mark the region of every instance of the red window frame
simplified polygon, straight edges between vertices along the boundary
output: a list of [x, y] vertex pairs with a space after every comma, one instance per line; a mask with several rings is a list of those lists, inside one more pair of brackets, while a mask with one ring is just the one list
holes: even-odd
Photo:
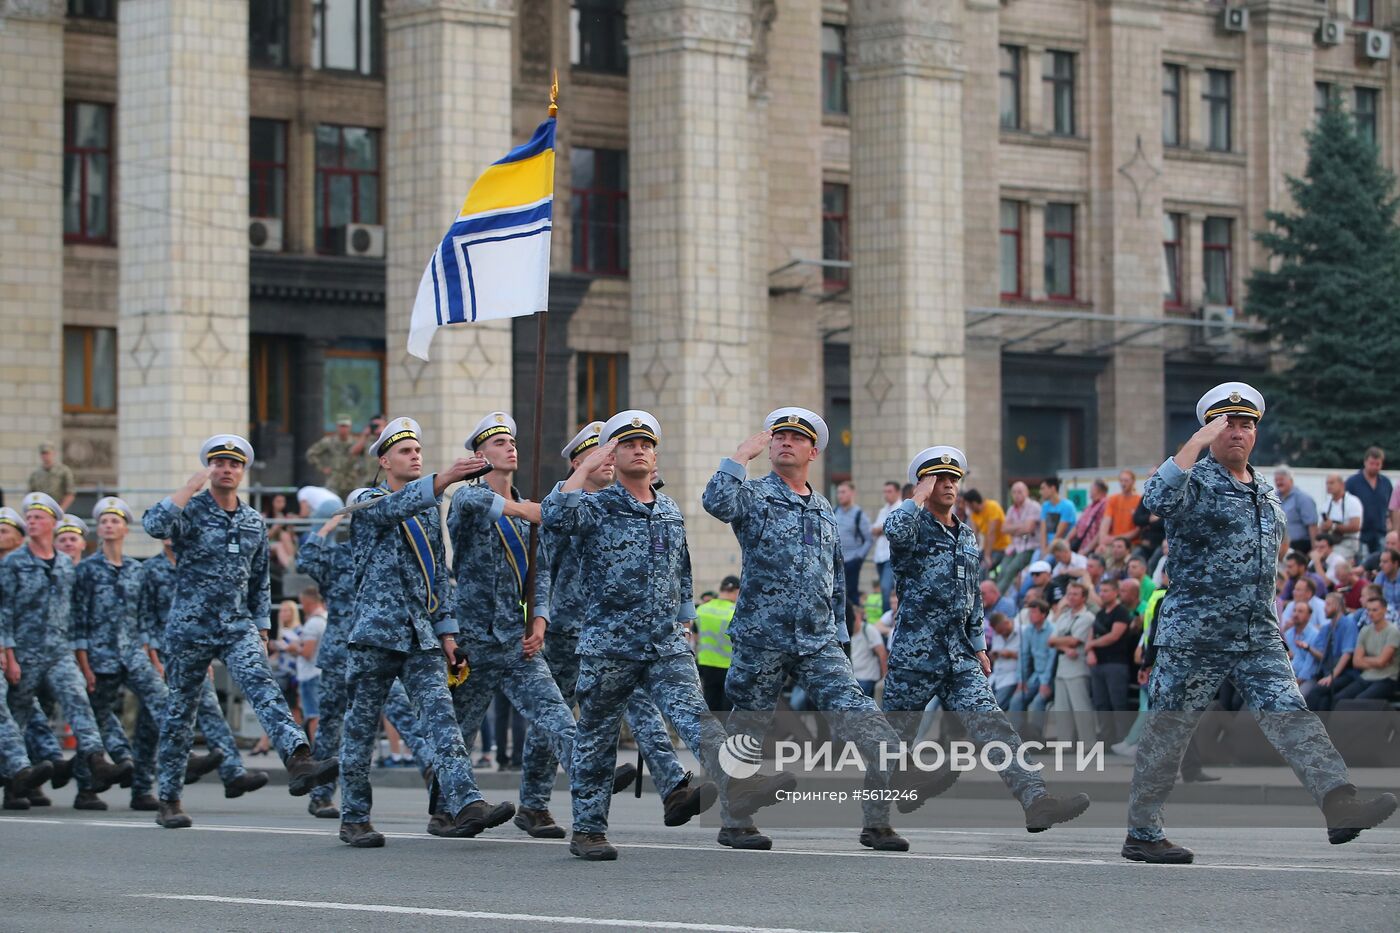
[[[600, 170], [598, 164], [600, 156], [621, 159], [625, 157], [625, 151], [593, 148], [594, 156], [593, 182], [585, 187], [572, 188], [572, 207], [574, 222], [574, 243], [573, 271], [582, 273], [621, 276], [628, 275], [628, 259], [622, 246], [623, 232], [629, 220], [628, 190], [605, 187], [598, 182], [606, 173]], [[592, 231], [598, 223], [602, 224], [603, 256], [595, 256], [591, 254]], [[591, 210], [600, 203], [603, 207], [605, 219], [600, 222], [594, 220]]]
[[[1223, 304], [1227, 306], [1233, 306], [1233, 242], [1234, 224], [1232, 218], [1208, 217], [1202, 225], [1202, 234], [1203, 260], [1213, 252], [1223, 253], [1225, 274], [1225, 292]], [[1212, 221], [1224, 222], [1228, 234], [1225, 244], [1210, 243], [1208, 230]], [[1203, 279], [1209, 264], [1203, 261]], [[1206, 295], [1206, 301], [1211, 300]]]
[[1047, 299], [1059, 301], [1072, 301], [1077, 299], [1076, 249], [1077, 227], [1077, 214], [1074, 204], [1056, 203], [1047, 204], [1046, 208], [1057, 207], [1067, 208], [1070, 213], [1070, 230], [1066, 232], [1049, 230], [1048, 223], [1044, 225], [1044, 237], [1046, 241], [1046, 254], [1050, 254], [1050, 241], [1060, 239], [1067, 240], [1069, 244], [1069, 293], [1053, 293], [1049, 291], [1049, 282], [1046, 283]]
[[1182, 260], [1184, 253], [1184, 237], [1185, 215], [1175, 212], [1167, 212], [1166, 217], [1174, 226], [1175, 239], [1163, 239], [1163, 258], [1165, 263], [1168, 247], [1174, 248], [1173, 267], [1168, 271], [1173, 284], [1174, 299], [1165, 295], [1163, 297], [1163, 307], [1171, 309], [1182, 309], [1185, 304], [1185, 297], [1182, 270]]
[[[64, 231], [63, 240], [68, 243], [110, 244], [114, 242], [115, 214], [113, 131], [113, 105], [89, 101], [64, 101], [64, 157], [78, 156], [79, 214], [79, 232]], [[107, 196], [107, 230], [105, 234], [95, 236], [90, 234], [87, 214], [88, 200], [88, 157], [92, 155], [105, 155], [107, 168], [106, 186]], [[74, 144], [76, 112], [80, 106], [96, 107], [105, 115], [107, 148], [83, 147]]]
[[[317, 129], [332, 128], [338, 131], [337, 166], [322, 165], [320, 159], [320, 140], [316, 141], [315, 185], [320, 196], [320, 210], [316, 220], [316, 232], [317, 250], [320, 254], [333, 252], [334, 228], [328, 223], [331, 206], [330, 183], [334, 177], [347, 176], [351, 178], [351, 215], [349, 223], [362, 223], [359, 177], [375, 177], [377, 197], [382, 199], [382, 143], [379, 129], [365, 127], [333, 124], [319, 124]], [[347, 130], [364, 130], [374, 137], [375, 169], [350, 168], [345, 165], [345, 132]], [[382, 216], [381, 205], [375, 204], [375, 222], [379, 223]]]
[[[274, 217], [281, 218], [285, 212], [287, 177], [288, 123], [284, 121], [260, 118], [252, 118], [251, 123], [259, 122], [273, 125], [281, 129], [281, 137], [282, 161], [254, 159], [250, 153], [249, 163], [250, 183], [250, 216], [259, 217]], [[268, 201], [272, 199], [273, 181], [280, 173], [283, 204], [280, 211], [274, 212], [269, 208]]]
[[[827, 224], [833, 224], [837, 233], [837, 247], [835, 255], [827, 255], [826, 245], [823, 241], [823, 260], [850, 261], [850, 192], [849, 185], [837, 182], [823, 182], [822, 212], [821, 217], [824, 242]], [[823, 265], [823, 285], [825, 289], [833, 291], [844, 289], [850, 285], [850, 268], [832, 267]], [[838, 211], [828, 210], [827, 203], [827, 193], [840, 190], [842, 209]]]
[[[1012, 292], [1001, 291], [1001, 298], [1022, 298], [1025, 294], [1024, 271], [1024, 203], [1003, 198], [999, 205], [999, 213], [1007, 205], [1014, 205], [1016, 210], [1016, 224], [1015, 228], [999, 227], [999, 241], [998, 258], [1001, 259], [1000, 243], [1002, 238], [1009, 235], [1014, 236], [1016, 247], [1015, 271], [1016, 275], [1016, 290]], [[1001, 269], [999, 267], [998, 274], [1000, 282]]]

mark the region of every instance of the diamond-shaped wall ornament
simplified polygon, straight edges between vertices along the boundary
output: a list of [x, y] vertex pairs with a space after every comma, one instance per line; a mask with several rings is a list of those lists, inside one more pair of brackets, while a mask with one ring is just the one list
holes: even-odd
[[877, 413], [882, 410], [884, 403], [895, 384], [884, 371], [884, 365], [885, 357], [882, 351], [876, 353], [873, 363], [872, 372], [865, 382], [864, 387], [875, 402]]
[[477, 327], [469, 327], [470, 339], [464, 350], [459, 366], [462, 371], [469, 379], [478, 380], [487, 378], [493, 361], [482, 342], [482, 330]]
[[653, 347], [651, 358], [642, 373], [643, 381], [654, 396], [660, 396], [664, 390], [671, 374], [658, 347]]
[[1163, 173], [1150, 163], [1143, 148], [1142, 137], [1138, 134], [1135, 154], [1117, 170], [1121, 174], [1129, 181], [1135, 194], [1137, 216], [1141, 216], [1143, 195], [1155, 180]]
[[735, 375], [719, 344], [713, 344], [711, 355], [704, 367], [702, 378], [711, 393], [713, 403], [719, 404], [725, 389], [732, 381]]
[[413, 393], [417, 393], [420, 380], [429, 363], [405, 352], [400, 360], [400, 364], [412, 388]]
[[941, 366], [943, 355], [936, 355], [929, 358], [929, 364], [923, 386], [923, 390], [926, 397], [935, 407], [942, 402], [945, 395], [952, 386]]
[[214, 327], [213, 317], [206, 320], [206, 329], [192, 347], [192, 353], [206, 370], [215, 370], [229, 354], [228, 348]]
[[129, 351], [129, 355], [135, 367], [140, 374], [142, 386], [146, 383], [148, 373], [158, 354], [157, 348], [147, 332], [147, 325], [145, 317], [141, 318], [139, 332]]

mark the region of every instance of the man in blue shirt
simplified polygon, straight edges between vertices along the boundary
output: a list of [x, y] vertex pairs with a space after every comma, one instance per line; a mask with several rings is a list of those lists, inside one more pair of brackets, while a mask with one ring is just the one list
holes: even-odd
[[1354, 495], [1361, 501], [1363, 514], [1360, 540], [1364, 553], [1368, 554], [1380, 549], [1386, 530], [1389, 504], [1393, 490], [1391, 481], [1380, 473], [1384, 463], [1384, 452], [1380, 447], [1372, 446], [1366, 451], [1363, 468], [1345, 481], [1345, 492]]
[[1290, 549], [1306, 554], [1310, 551], [1312, 539], [1316, 537], [1319, 518], [1316, 502], [1306, 493], [1296, 488], [1292, 472], [1286, 467], [1279, 467], [1274, 474], [1275, 488], [1287, 520], [1287, 538]]
[[1050, 544], [1057, 539], [1067, 539], [1069, 533], [1076, 523], [1078, 516], [1077, 510], [1073, 503], [1061, 497], [1060, 482], [1058, 477], [1051, 476], [1044, 479], [1040, 486], [1042, 509], [1042, 519], [1040, 529], [1040, 552], [1043, 556], [1048, 553]]

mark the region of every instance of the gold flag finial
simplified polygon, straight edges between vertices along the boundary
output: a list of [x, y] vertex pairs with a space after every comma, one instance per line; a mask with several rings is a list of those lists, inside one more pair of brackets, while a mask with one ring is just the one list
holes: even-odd
[[548, 111], [549, 117], [556, 117], [558, 112], [558, 107], [557, 102], [559, 89], [557, 68], [554, 72], [553, 81], [550, 90], [550, 102]]

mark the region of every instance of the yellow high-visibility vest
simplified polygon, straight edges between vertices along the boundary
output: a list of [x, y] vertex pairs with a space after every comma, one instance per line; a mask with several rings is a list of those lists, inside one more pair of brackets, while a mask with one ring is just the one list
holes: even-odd
[[695, 626], [698, 638], [697, 665], [728, 669], [731, 665], [732, 647], [728, 632], [735, 610], [735, 602], [720, 598], [715, 598], [697, 607]]

